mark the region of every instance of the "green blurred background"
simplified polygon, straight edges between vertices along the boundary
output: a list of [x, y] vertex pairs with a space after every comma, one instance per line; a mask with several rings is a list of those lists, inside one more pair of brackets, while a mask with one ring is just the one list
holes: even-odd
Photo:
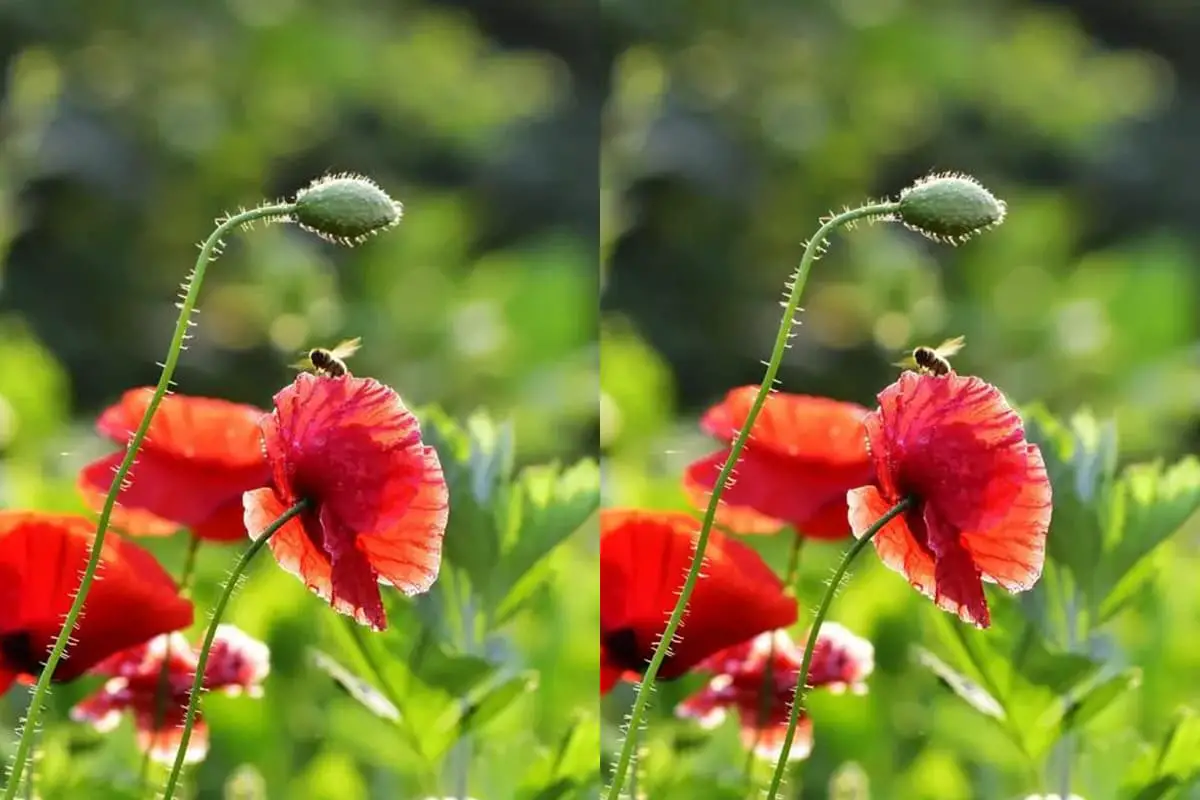
[[[607, 3], [615, 55], [602, 152], [602, 435], [606, 505], [686, 507], [677, 482], [688, 461], [714, 449], [695, 425], [700, 412], [735, 385], [758, 382], [776, 332], [783, 285], [823, 213], [896, 192], [933, 169], [972, 173], [1010, 205], [1007, 223], [958, 249], [932, 243], [897, 226], [877, 225], [838, 235], [808, 281], [799, 328], [781, 372], [782, 388], [871, 404], [904, 349], [965, 334], [967, 345], [954, 365], [997, 384], [1018, 404], [1040, 399], [1061, 415], [1085, 405], [1120, 422], [1122, 460], [1177, 457], [1200, 450], [1200, 256], [1195, 221], [1200, 214], [1200, 49], [1200, 5], [1170, 0], [1007, 1], [897, 0]], [[911, 644], [931, 645], [930, 606], [875, 562], [860, 566], [832, 616], [876, 642], [878, 665], [868, 698], [815, 698], [816, 750], [791, 785], [794, 797], [823, 798], [839, 764], [861, 763], [877, 800], [957, 800], [1019, 797], [1036, 790], [1015, 765], [1010, 746], [910, 659]], [[1178, 705], [1200, 703], [1200, 593], [1196, 593], [1198, 519], [1161, 554], [1160, 576], [1117, 627], [1125, 659], [1146, 668], [1142, 689], [1096, 722], [1077, 789], [1090, 800], [1112, 798], [1119, 772], [1145, 741], [1160, 738]], [[647, 768], [669, 778], [642, 786], [653, 797], [725, 797], [715, 786], [739, 781], [743, 762], [731, 722], [711, 742], [667, 721], [670, 705], [698, 682], [659, 689]], [[804, 551], [802, 620], [819, 597], [840, 549], [816, 544]], [[604, 703], [608, 753], [633, 693], [625, 686]], [[787, 542], [753, 539], [782, 573]]]
[[[290, 194], [328, 170], [368, 174], [406, 206], [402, 226], [352, 251], [332, 246], [291, 226], [269, 226], [233, 236], [204, 284], [195, 334], [175, 376], [179, 391], [264, 405], [295, 374], [287, 367], [301, 349], [362, 336], [352, 370], [389, 382], [414, 406], [437, 404], [460, 418], [480, 407], [516, 423], [517, 464], [574, 461], [596, 449], [597, 290], [599, 101], [603, 80], [592, 45], [595, 9], [548, 2], [324, 2], [293, 0], [111, 4], [71, 0], [17, 0], [0, 4], [0, 492], [5, 507], [81, 509], [72, 487], [77, 468], [110, 448], [90, 431], [95, 414], [129, 387], [155, 383], [175, 319], [174, 296], [218, 214]], [[305, 648], [318, 647], [349, 663], [341, 622], [295, 580], [262, 562], [234, 603], [230, 620], [272, 645], [274, 671], [262, 701], [213, 697], [205, 703], [214, 735], [211, 755], [194, 777], [198, 797], [217, 798], [239, 764], [261, 774], [270, 798], [348, 799], [420, 797], [403, 745], [314, 667]], [[596, 643], [583, 635], [597, 615], [598, 589], [580, 592], [580, 575], [595, 575], [594, 527], [554, 554], [550, 586], [502, 638], [506, 665], [538, 670], [541, 683], [476, 737], [473, 796], [510, 798], [535, 754], [556, 745], [595, 701]], [[63, 721], [64, 709], [88, 687], [70, 686], [56, 691], [38, 786], [43, 798], [123, 796], [138, 767], [130, 726], [103, 740]], [[201, 552], [197, 622], [203, 623], [235, 551], [213, 547]], [[0, 753], [7, 759], [26, 694], [16, 689], [0, 702]], [[150, 543], [172, 572], [182, 562], [181, 540]], [[418, 622], [393, 603], [391, 636], [407, 637]]]

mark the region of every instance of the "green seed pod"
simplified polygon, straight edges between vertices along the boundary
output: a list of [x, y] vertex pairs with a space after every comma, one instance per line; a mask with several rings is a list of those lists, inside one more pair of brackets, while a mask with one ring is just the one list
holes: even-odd
[[294, 204], [293, 218], [300, 226], [326, 239], [349, 246], [362, 242], [369, 236], [398, 224], [402, 216], [402, 206], [368, 178], [351, 174], [338, 174], [319, 178], [297, 194]]
[[1002, 223], [1006, 213], [1006, 205], [970, 176], [951, 173], [927, 175], [900, 193], [897, 216], [905, 226], [933, 240], [958, 245], [977, 234]]

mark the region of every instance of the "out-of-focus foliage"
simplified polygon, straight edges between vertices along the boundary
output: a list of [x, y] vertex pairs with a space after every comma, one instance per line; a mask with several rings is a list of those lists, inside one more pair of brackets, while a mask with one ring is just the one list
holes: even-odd
[[[362, 336], [352, 369], [394, 385], [412, 407], [441, 407], [444, 417], [463, 420], [480, 408], [511, 422], [514, 468], [529, 476], [510, 506], [531, 518], [592, 480], [573, 467], [596, 445], [597, 160], [600, 74], [590, 41], [596, 10], [550, 3], [265, 1], [102, 5], [79, 0], [18, 0], [0, 6], [0, 493], [5, 505], [81, 510], [73, 485], [76, 469], [109, 447], [90, 432], [95, 413], [129, 387], [154, 383], [175, 321], [174, 297], [216, 215], [287, 195], [329, 170], [366, 173], [405, 205], [400, 227], [350, 251], [280, 224], [234, 235], [206, 278], [194, 333], [175, 377], [179, 391], [269, 405], [300, 349]], [[452, 637], [422, 645], [446, 656], [432, 675], [416, 675], [441, 693], [407, 692], [403, 726], [373, 715], [330, 676], [339, 670], [382, 691], [341, 619], [270, 562], [259, 563], [233, 602], [229, 620], [271, 645], [273, 670], [263, 700], [205, 698], [213, 751], [187, 781], [198, 797], [391, 798], [449, 794], [465, 753], [437, 738], [471, 732], [471, 794], [483, 798], [530, 796], [557, 784], [563, 798], [595, 761], [595, 642], [579, 632], [592, 629], [597, 601], [594, 521], [559, 544], [583, 520], [574, 512], [547, 520], [526, 540], [503, 542], [510, 559], [486, 601], [508, 600], [504, 624], [488, 642], [487, 673], [454, 668], [463, 643]], [[42, 798], [130, 796], [139, 765], [128, 723], [104, 738], [65, 721], [65, 711], [88, 686], [56, 688], [39, 746], [38, 791]], [[367, 637], [383, 663], [403, 672], [425, 621], [418, 605], [391, 597], [389, 639]], [[211, 547], [201, 551], [196, 596], [202, 625], [236, 551]], [[8, 758], [26, 693], [15, 689], [0, 702], [0, 756]], [[421, 729], [422, 715], [470, 708], [469, 723]], [[175, 574], [184, 556], [181, 539], [150, 544]], [[456, 567], [448, 563], [438, 595], [454, 590]], [[426, 762], [410, 748], [414, 732]]]
[[[812, 271], [780, 388], [871, 404], [905, 349], [965, 334], [955, 367], [994, 383], [1041, 421], [1074, 431], [1085, 443], [1082, 461], [1066, 461], [1070, 447], [1057, 445], [1055, 517], [1066, 531], [1088, 531], [1087, 514], [1104, 513], [1099, 540], [1051, 542], [1055, 567], [1068, 581], [1075, 559], [1094, 559], [1083, 598], [1105, 622], [1095, 658], [1106, 670], [1049, 659], [1008, 699], [1020, 706], [1010, 720], [1037, 719], [1022, 742], [939, 683], [957, 675], [961, 691], [983, 702], [934, 609], [875, 559], [865, 557], [834, 604], [832, 618], [874, 641], [878, 665], [865, 698], [813, 697], [816, 750], [788, 779], [789, 797], [825, 798], [836, 773], [881, 800], [1004, 798], [1060, 791], [1061, 752], [1047, 753], [1049, 768], [1031, 773], [1018, 745], [1044, 749], [1050, 723], [1076, 731], [1075, 791], [1090, 800], [1130, 796], [1159, 780], [1164, 797], [1184, 797], [1193, 724], [1187, 708], [1200, 708], [1197, 570], [1198, 520], [1138, 513], [1156, 498], [1186, 511], [1195, 465], [1181, 459], [1200, 448], [1200, 256], [1196, 253], [1197, 157], [1200, 9], [1176, 3], [860, 0], [726, 4], [609, 2], [618, 44], [601, 161], [603, 340], [601, 419], [605, 505], [687, 507], [678, 481], [687, 462], [713, 449], [696, 425], [699, 412], [735, 385], [758, 382], [775, 335], [784, 283], [825, 211], [897, 192], [929, 170], [959, 170], [974, 175], [1009, 204], [1006, 224], [956, 249], [929, 242], [896, 225], [875, 225], [839, 235]], [[699, 676], [656, 688], [643, 761], [650, 797], [743, 797], [741, 751], [732, 722], [711, 736], [669, 719], [670, 707], [703, 680]], [[841, 548], [812, 543], [804, 548], [799, 598], [809, 609], [817, 603]], [[633, 688], [622, 685], [604, 702], [606, 751], [612, 752]], [[747, 537], [783, 573], [787, 538]], [[1013, 663], [1004, 631], [982, 639]], [[1071, 489], [1108, 495], [1085, 512]], [[1062, 649], [1061, 629], [1046, 633], [1049, 653]], [[1112, 486], [1071, 482], [1113, 474]], [[1156, 539], [1178, 531], [1143, 561]], [[1077, 705], [1060, 709], [1054, 698], [1066, 695]], [[1038, 592], [1058, 592], [1055, 575]]]

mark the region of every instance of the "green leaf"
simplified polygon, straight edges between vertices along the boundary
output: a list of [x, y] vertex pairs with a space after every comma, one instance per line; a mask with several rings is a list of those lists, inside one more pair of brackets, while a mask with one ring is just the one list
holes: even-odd
[[1102, 559], [1107, 508], [1114, 478], [1117, 452], [1117, 434], [1113, 420], [1099, 421], [1087, 410], [1080, 411], [1065, 425], [1040, 406], [1031, 406], [1024, 411], [1027, 439], [1039, 445], [1053, 489], [1053, 512], [1046, 544], [1049, 558], [1070, 572], [1074, 580], [1089, 598], [1094, 596], [1093, 581]]
[[978, 684], [957, 672], [930, 652], [922, 648], [916, 648], [916, 659], [924, 666], [929, 669], [957, 695], [978, 711], [990, 717], [1000, 720], [1005, 719], [1005, 712], [999, 701]]
[[439, 409], [431, 407], [421, 411], [423, 437], [438, 453], [450, 496], [450, 512], [443, 544], [443, 557], [446, 562], [463, 570], [478, 594], [485, 590], [500, 553], [500, 528], [496, 513], [497, 503], [511, 477], [513, 461], [513, 437], [511, 424], [496, 425], [483, 413], [474, 414], [463, 427]]
[[328, 675], [353, 698], [374, 715], [391, 722], [397, 722], [401, 719], [400, 711], [378, 690], [369, 682], [355, 675], [328, 655], [316, 649], [311, 649], [311, 655], [316, 666]]
[[1140, 685], [1141, 677], [1141, 670], [1137, 668], [1127, 668], [1108, 678], [1094, 683], [1071, 699], [1064, 710], [1060, 727], [1064, 733], [1082, 728], [1117, 700]]
[[435, 687], [453, 696], [464, 696], [491, 678], [499, 666], [479, 656], [462, 653], [452, 653], [443, 644], [423, 631], [407, 657], [410, 669], [416, 678], [428, 686]]
[[546, 800], [550, 798], [569, 797], [583, 789], [601, 783], [600, 762], [597, 756], [601, 749], [600, 721], [597, 717], [580, 713], [576, 715], [573, 722], [564, 733], [554, 748], [543, 750], [523, 777], [521, 786], [517, 792], [517, 800]]
[[531, 467], [522, 471], [510, 496], [505, 516], [507, 523], [502, 544], [503, 554], [494, 575], [492, 596], [488, 605], [497, 609], [496, 620], [498, 624], [510, 618], [537, 588], [545, 573], [538, 574], [537, 567], [544, 564], [547, 556], [596, 512], [599, 506], [599, 467], [594, 461], [585, 460], [564, 471], [556, 465]]
[[1114, 523], [1110, 535], [1110, 552], [1103, 565], [1101, 582], [1106, 588], [1100, 604], [1099, 623], [1109, 619], [1133, 597], [1149, 578], [1148, 570], [1138, 568], [1152, 552], [1181, 528], [1188, 519], [1200, 509], [1200, 459], [1190, 456], [1166, 469], [1161, 462], [1133, 465], [1124, 471], [1114, 493], [1113, 504]]
[[467, 736], [477, 731], [504, 712], [514, 703], [537, 687], [538, 677], [535, 671], [529, 670], [492, 683], [481, 690], [476, 690], [469, 695], [465, 702], [458, 704], [456, 711], [440, 726], [444, 730], [453, 732], [453, 737], [446, 738], [448, 742]]
[[1130, 800], [1152, 800], [1166, 796], [1172, 790], [1183, 786], [1200, 776], [1200, 718], [1190, 709], [1181, 709], [1159, 748], [1134, 762], [1123, 781], [1121, 797]]

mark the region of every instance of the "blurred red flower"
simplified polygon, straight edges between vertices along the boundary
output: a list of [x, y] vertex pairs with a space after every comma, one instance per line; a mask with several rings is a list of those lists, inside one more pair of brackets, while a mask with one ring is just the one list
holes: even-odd
[[[821, 539], [839, 539], [851, 533], [847, 517], [846, 492], [872, 482], [873, 473], [863, 421], [869, 410], [855, 404], [819, 397], [776, 392], [769, 395], [754, 425], [751, 438], [742, 452], [731, 485], [724, 490], [716, 522], [737, 533], [773, 533], [788, 524], [804, 536]], [[743, 386], [730, 391], [721, 403], [709, 409], [701, 418], [701, 427], [712, 436], [731, 446], [748, 417], [759, 386]], [[728, 446], [689, 465], [684, 477], [684, 489], [694, 504], [703, 510], [730, 453]]]
[[[761, 758], [773, 761], [778, 760], [787, 729], [791, 705], [803, 659], [803, 650], [782, 630], [773, 630], [713, 655], [699, 666], [716, 674], [704, 688], [690, 696], [676, 707], [677, 716], [693, 719], [707, 730], [722, 724], [729, 709], [738, 712], [743, 744]], [[866, 693], [865, 681], [874, 669], [874, 652], [871, 643], [835, 623], [824, 623], [818, 636], [810, 669], [808, 684], [813, 689], [822, 688], [838, 693], [850, 690], [856, 694]], [[788, 760], [802, 760], [810, 754], [813, 742], [812, 720], [802, 710]], [[770, 681], [766, 680], [768, 662], [770, 666]]]
[[1042, 574], [1045, 540], [1051, 517], [1051, 488], [1039, 449], [1026, 441], [1022, 421], [997, 388], [977, 378], [953, 374], [938, 377], [907, 372], [879, 394], [879, 408], [865, 421], [878, 477], [877, 485], [855, 490], [850, 497], [850, 522], [859, 536], [905, 496], [914, 498], [914, 506], [888, 523], [872, 540], [881, 560], [942, 608], [983, 629], [990, 625], [990, 616], [981, 581], [996, 582], [1011, 593], [1030, 589]]
[[303, 498], [311, 506], [276, 533], [268, 544], [279, 564], [339, 612], [379, 631], [388, 625], [377, 584], [393, 585], [409, 596], [427, 591], [437, 578], [448, 511], [448, 491], [436, 451], [422, 443], [419, 423], [394, 390], [372, 379], [347, 376], [332, 378], [304, 373], [274, 396], [275, 410], [261, 421], [268, 457], [273, 473], [273, 485], [245, 495], [245, 525], [257, 535]]
[[[0, 511], [0, 695], [17, 679], [32, 684], [50, 654], [87, 563], [94, 536], [94, 522], [82, 516], [23, 511]], [[193, 604], [179, 595], [175, 584], [150, 553], [113, 535], [105, 540], [97, 579], [92, 585], [71, 642], [55, 670], [54, 681], [70, 681], [114, 653], [161, 634], [189, 626], [193, 620]]]
[[[139, 747], [155, 761], [171, 765], [177, 753], [199, 655], [182, 634], [172, 633], [123, 651], [98, 664], [89, 673], [110, 678], [101, 688], [72, 708], [70, 714], [74, 721], [89, 723], [98, 731], [107, 732], [116, 727], [123, 712], [130, 711], [134, 718]], [[266, 645], [252, 638], [234, 626], [219, 625], [207, 661], [202, 685], [205, 690], [223, 692], [230, 695], [248, 694], [253, 697], [262, 696], [261, 684], [269, 672], [269, 652]], [[208, 727], [197, 711], [185, 758], [186, 765], [203, 761], [208, 752]], [[166, 684], [161, 683], [164, 661], [167, 667]]]
[[[268, 484], [270, 475], [264, 453], [258, 421], [266, 413], [256, 407], [215, 399], [174, 394], [163, 397], [113, 511], [111, 525], [130, 535], [163, 536], [185, 527], [200, 539], [228, 543], [244, 539], [247, 533], [243, 523], [242, 493]], [[118, 403], [106, 409], [97, 420], [97, 431], [123, 446], [128, 444], [141, 421], [154, 391], [150, 387], [127, 391]], [[125, 456], [124, 448], [89, 464], [81, 471], [77, 485], [91, 509], [101, 511], [115, 472]]]
[[[601, 510], [601, 692], [607, 693], [619, 679], [634, 679], [645, 670], [676, 602], [692, 560], [699, 523], [687, 513], [608, 509]], [[791, 624], [797, 617], [796, 601], [785, 594], [782, 582], [752, 549], [713, 530], [706, 549], [704, 569], [692, 595], [684, 621], [658, 674], [665, 681], [684, 675], [707, 656], [762, 631]]]

